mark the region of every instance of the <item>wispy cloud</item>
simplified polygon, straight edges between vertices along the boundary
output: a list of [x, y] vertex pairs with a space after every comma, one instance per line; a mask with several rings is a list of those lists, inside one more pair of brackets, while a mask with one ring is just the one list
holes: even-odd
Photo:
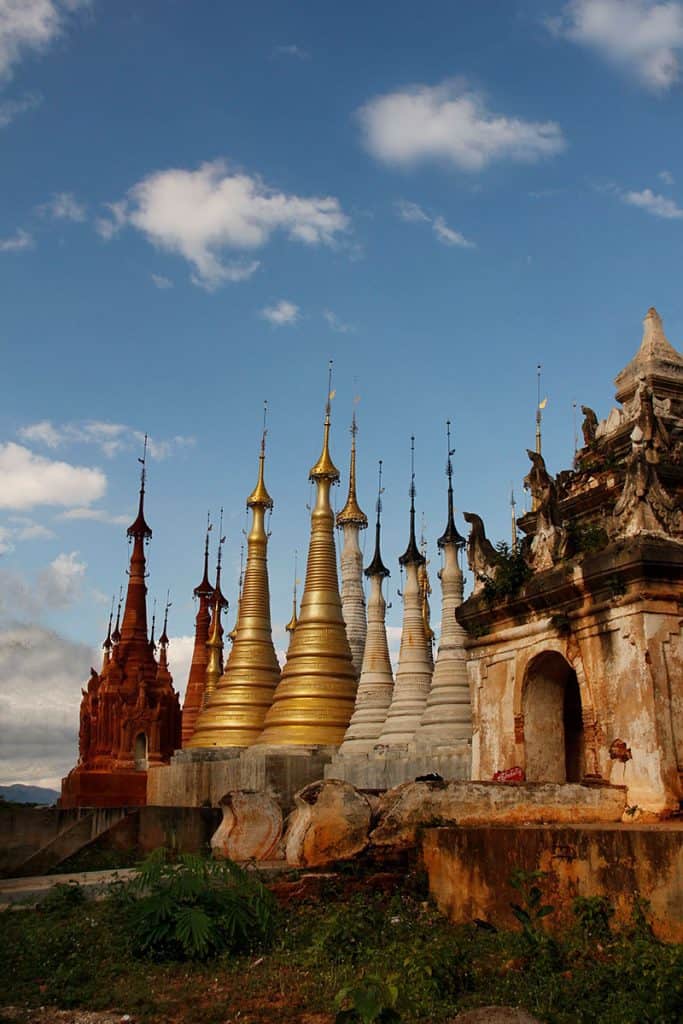
[[[144, 432], [123, 424], [101, 421], [89, 421], [56, 425], [51, 420], [44, 420], [22, 427], [18, 432], [21, 439], [28, 442], [42, 444], [52, 449], [73, 443], [94, 444], [105, 455], [110, 458], [121, 452], [142, 447], [145, 437]], [[171, 438], [159, 439], [148, 436], [146, 448], [153, 459], [160, 460], [195, 444], [195, 438], [177, 435]]]
[[41, 105], [42, 101], [42, 96], [37, 93], [28, 93], [18, 99], [6, 99], [0, 102], [0, 128], [6, 127], [21, 115], [35, 109]]
[[163, 275], [152, 273], [151, 275], [151, 279], [155, 286], [160, 290], [167, 290], [173, 288], [173, 282], [167, 277]]
[[672, 186], [674, 185], [675, 181], [673, 174], [668, 170], [663, 170], [658, 173], [658, 177], [665, 185]]
[[32, 248], [34, 244], [33, 236], [28, 232], [20, 228], [14, 235], [0, 240], [0, 252], [11, 252], [20, 251]]
[[78, 201], [72, 193], [68, 192], [60, 192], [54, 194], [48, 202], [38, 207], [38, 211], [43, 215], [48, 216], [56, 220], [63, 220], [75, 222], [83, 222], [86, 218], [86, 208], [84, 204]]
[[683, 219], [683, 210], [673, 199], [654, 193], [651, 189], [647, 188], [641, 191], [625, 191], [620, 193], [620, 197], [624, 203], [641, 208], [652, 215], [664, 219]]
[[301, 60], [308, 60], [311, 56], [309, 52], [296, 44], [289, 44], [276, 46], [273, 51], [275, 56], [279, 56], [292, 57]]
[[37, 540], [45, 540], [54, 538], [54, 532], [44, 525], [24, 516], [9, 516], [6, 523], [0, 525], [0, 554], [14, 550], [15, 543]]
[[476, 248], [475, 244], [467, 239], [459, 232], [448, 226], [444, 218], [439, 215], [432, 217], [421, 207], [416, 203], [404, 200], [400, 200], [395, 203], [396, 212], [401, 219], [409, 223], [422, 223], [429, 224], [437, 240], [443, 244], [450, 246], [457, 246], [463, 248]]
[[109, 215], [98, 220], [96, 227], [102, 238], [111, 239], [126, 225], [136, 228], [156, 247], [182, 255], [193, 267], [192, 282], [210, 291], [226, 283], [245, 280], [255, 273], [260, 264], [258, 260], [243, 257], [225, 260], [224, 250], [252, 252], [265, 246], [274, 232], [281, 231], [292, 240], [313, 246], [335, 244], [339, 235], [348, 229], [349, 221], [335, 197], [305, 197], [279, 192], [266, 185], [258, 176], [230, 170], [224, 160], [202, 164], [197, 170], [170, 169], [153, 173], [133, 186], [122, 201], [108, 205]]
[[287, 300], [282, 300], [270, 306], [264, 307], [260, 312], [261, 317], [276, 327], [295, 324], [301, 318], [299, 306]]
[[97, 522], [110, 525], [122, 526], [126, 526], [130, 523], [131, 519], [130, 515], [122, 514], [118, 515], [114, 515], [101, 508], [78, 507], [69, 509], [59, 515], [59, 518], [65, 520], [84, 520]]
[[0, 0], [0, 78], [10, 78], [14, 68], [28, 53], [44, 53], [67, 29], [72, 14], [79, 9], [90, 5], [90, 0]]
[[343, 322], [332, 310], [323, 310], [323, 316], [331, 330], [337, 333], [346, 334], [355, 333], [356, 329], [354, 325]]
[[658, 2], [654, 0], [571, 0], [565, 6], [560, 16], [546, 19], [546, 25], [554, 35], [591, 48], [628, 74], [633, 75], [647, 88], [655, 92], [666, 92], [680, 79], [679, 53], [683, 47], [683, 4], [669, 0]]
[[417, 85], [373, 98], [358, 111], [366, 148], [376, 158], [384, 163], [406, 167], [427, 162], [441, 162], [465, 171], [476, 172], [497, 161], [535, 162], [562, 152], [567, 146], [561, 128], [554, 121], [534, 122], [490, 111], [482, 94], [455, 80], [447, 80], [435, 86]]

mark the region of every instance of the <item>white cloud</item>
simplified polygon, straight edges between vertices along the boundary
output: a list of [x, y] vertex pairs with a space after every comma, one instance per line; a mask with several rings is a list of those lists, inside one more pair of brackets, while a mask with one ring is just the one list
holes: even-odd
[[95, 224], [96, 231], [105, 241], [109, 241], [119, 233], [125, 225], [126, 221], [126, 204], [124, 200], [117, 202], [104, 204], [105, 208], [109, 211], [109, 217], [100, 217], [96, 219]]
[[[49, 419], [21, 428], [18, 433], [22, 440], [43, 444], [50, 448], [55, 449], [66, 444], [77, 443], [94, 444], [109, 458], [123, 451], [129, 450], [134, 447], [142, 447], [145, 436], [143, 432], [122, 424], [94, 420], [81, 423], [71, 423], [55, 426]], [[147, 449], [151, 457], [156, 460], [161, 460], [184, 448], [194, 445], [195, 438], [177, 435], [172, 438], [158, 440], [149, 436], [147, 440]]]
[[0, 102], [0, 128], [6, 127], [19, 116], [36, 108], [41, 105], [42, 101], [40, 94], [34, 93], [28, 93], [19, 99], [7, 99]]
[[459, 81], [447, 80], [436, 86], [417, 85], [373, 98], [358, 111], [364, 135], [365, 145], [372, 155], [385, 163], [404, 166], [430, 161], [440, 161], [466, 171], [479, 171], [495, 161], [535, 162], [563, 151], [566, 145], [560, 126], [553, 121], [533, 122], [488, 111], [483, 95], [467, 88]]
[[127, 526], [131, 521], [131, 515], [114, 515], [107, 512], [106, 510], [98, 508], [76, 507], [59, 514], [59, 518], [65, 520], [86, 520], [119, 526]]
[[643, 85], [656, 92], [665, 92], [680, 78], [679, 50], [683, 47], [683, 4], [678, 2], [649, 0], [570, 0], [559, 18], [548, 19], [547, 24], [553, 33], [575, 42], [592, 48], [628, 73], [635, 74]]
[[63, 32], [67, 25], [69, 13], [89, 5], [89, 0], [0, 0], [0, 78], [11, 78], [13, 67], [28, 53], [43, 53]]
[[291, 239], [310, 245], [333, 245], [339, 234], [347, 230], [349, 222], [335, 197], [302, 197], [275, 191], [256, 176], [230, 171], [223, 160], [203, 164], [195, 171], [172, 169], [153, 173], [132, 187], [122, 202], [110, 205], [111, 219], [98, 222], [98, 231], [105, 237], [112, 237], [126, 224], [133, 226], [158, 248], [182, 255], [194, 269], [192, 282], [212, 291], [225, 283], [245, 280], [259, 268], [259, 261], [242, 258], [225, 262], [223, 250], [252, 251], [264, 247], [274, 231], [283, 231]]
[[82, 585], [87, 567], [87, 563], [78, 560], [78, 551], [69, 553], [60, 553], [54, 561], [39, 575], [37, 584], [39, 592], [45, 605], [50, 608], [60, 608], [68, 606], [80, 596]]
[[168, 657], [169, 669], [173, 677], [174, 687], [181, 695], [181, 704], [183, 699], [189, 674], [194, 645], [194, 637], [187, 635], [173, 636], [169, 637]]
[[658, 173], [659, 179], [665, 184], [669, 186], [674, 185], [675, 181], [673, 174], [667, 170], [663, 170]]
[[0, 697], [0, 717], [3, 733], [2, 752], [0, 756], [0, 779], [5, 783], [19, 782], [58, 786], [60, 778], [76, 764], [77, 755], [78, 713], [82, 687], [87, 683], [89, 667], [99, 655], [84, 644], [74, 643], [54, 632], [34, 623], [28, 624], [11, 623], [0, 627], [0, 677], [3, 681]]
[[332, 331], [344, 334], [355, 333], [356, 329], [353, 325], [343, 322], [332, 310], [323, 310], [323, 316]]
[[0, 476], [2, 483], [0, 490], [0, 508], [24, 509], [40, 505], [75, 506], [87, 505], [103, 496], [106, 489], [106, 478], [100, 469], [74, 466], [62, 461], [55, 461], [35, 454], [23, 446], [11, 442], [0, 445]]
[[288, 45], [282, 45], [275, 47], [274, 52], [275, 55], [295, 57], [300, 60], [305, 60], [310, 59], [310, 53], [296, 44], [290, 44]]
[[459, 232], [449, 227], [444, 218], [439, 215], [433, 217], [427, 214], [418, 204], [404, 200], [400, 200], [395, 203], [395, 207], [400, 219], [410, 223], [426, 223], [430, 225], [434, 234], [438, 241], [445, 245], [466, 248], [476, 248], [475, 244], [467, 239]]
[[654, 216], [665, 219], [683, 219], [683, 209], [677, 205], [675, 201], [667, 197], [654, 193], [651, 189], [647, 188], [639, 192], [635, 191], [620, 192], [621, 200], [627, 204], [639, 207]]
[[299, 307], [295, 304], [287, 300], [282, 300], [271, 306], [266, 307], [260, 311], [260, 316], [274, 326], [293, 325], [301, 318]]
[[8, 252], [25, 250], [33, 247], [33, 238], [31, 234], [22, 229], [18, 229], [15, 235], [0, 240], [0, 252]]
[[34, 540], [51, 539], [55, 536], [54, 532], [45, 526], [25, 516], [10, 516], [5, 524], [0, 525], [0, 554], [14, 550], [14, 541], [22, 542]]
[[151, 276], [151, 280], [158, 289], [163, 290], [167, 290], [173, 288], [173, 282], [168, 278], [163, 275], [152, 273]]
[[38, 208], [40, 212], [57, 220], [66, 220], [76, 222], [83, 222], [86, 217], [86, 210], [85, 205], [77, 201], [73, 194], [68, 192], [62, 192], [60, 193], [55, 193], [50, 201]]

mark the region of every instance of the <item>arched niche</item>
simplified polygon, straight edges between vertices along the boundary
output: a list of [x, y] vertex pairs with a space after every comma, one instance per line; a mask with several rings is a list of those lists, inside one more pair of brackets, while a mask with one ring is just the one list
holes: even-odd
[[560, 652], [550, 650], [540, 653], [529, 663], [525, 675], [522, 696], [526, 777], [528, 781], [540, 781], [560, 783], [581, 781], [585, 773], [585, 743], [580, 692], [576, 672]]
[[136, 770], [146, 770], [148, 766], [148, 745], [146, 733], [142, 732], [135, 737], [134, 754], [135, 766]]

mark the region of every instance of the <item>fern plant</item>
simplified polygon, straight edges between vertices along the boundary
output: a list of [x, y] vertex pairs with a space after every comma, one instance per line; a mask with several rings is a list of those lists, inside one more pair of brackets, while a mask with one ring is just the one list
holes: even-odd
[[135, 946], [139, 952], [157, 959], [203, 959], [224, 951], [237, 953], [268, 945], [272, 938], [275, 924], [276, 904], [273, 896], [254, 875], [230, 861], [217, 862], [190, 854], [181, 854], [175, 863], [170, 863], [166, 850], [160, 849], [153, 852], [141, 866], [137, 877], [131, 884], [131, 890], [137, 897], [130, 910], [130, 922]]

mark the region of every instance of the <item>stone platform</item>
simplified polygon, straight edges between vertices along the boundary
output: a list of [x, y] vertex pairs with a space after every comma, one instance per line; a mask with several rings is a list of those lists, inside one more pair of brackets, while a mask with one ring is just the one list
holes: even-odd
[[387, 790], [406, 782], [412, 782], [418, 777], [436, 773], [447, 781], [465, 781], [471, 778], [471, 742], [464, 741], [456, 745], [440, 747], [432, 750], [413, 744], [388, 747], [378, 747], [366, 754], [335, 755], [325, 770], [325, 778], [345, 781], [359, 789], [372, 790]]
[[147, 794], [147, 804], [154, 806], [218, 806], [222, 798], [230, 791], [262, 792], [274, 796], [286, 815], [292, 809], [294, 794], [308, 784], [323, 778], [325, 769], [336, 751], [336, 746], [309, 746], [293, 747], [259, 746], [251, 748], [193, 748], [177, 751], [168, 765], [149, 771]]
[[61, 795], [58, 806], [67, 809], [81, 807], [85, 808], [124, 807], [144, 806], [146, 800], [147, 770], [96, 770], [75, 768], [62, 780]]

